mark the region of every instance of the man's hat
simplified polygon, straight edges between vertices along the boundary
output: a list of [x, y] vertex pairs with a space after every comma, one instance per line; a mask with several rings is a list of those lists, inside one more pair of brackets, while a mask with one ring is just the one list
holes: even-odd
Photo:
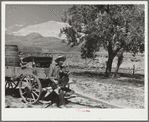
[[58, 56], [55, 60], [56, 64], [57, 63], [61, 60], [61, 61], [65, 61], [66, 59], [66, 57], [64, 56]]

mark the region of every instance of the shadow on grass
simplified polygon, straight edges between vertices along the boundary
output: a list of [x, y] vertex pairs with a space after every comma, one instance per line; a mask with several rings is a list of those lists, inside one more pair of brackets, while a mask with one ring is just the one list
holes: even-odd
[[[95, 77], [99, 77], [104, 79], [111, 78], [113, 76], [114, 72], [111, 73], [109, 77], [106, 77], [104, 72], [89, 71], [75, 71], [74, 70], [73, 75], [80, 76]], [[133, 78], [140, 79], [144, 78], [144, 75], [140, 74], [135, 74], [133, 75], [129, 73], [118, 73], [117, 76], [120, 77], [124, 77]]]
[[121, 77], [125, 77], [132, 78], [140, 79], [144, 78], [144, 75], [140, 74], [135, 74], [133, 75], [129, 73], [119, 73], [117, 74]]
[[83, 70], [75, 70], [73, 73], [74, 78], [76, 76], [80, 76], [84, 77], [93, 78], [93, 77], [99, 79], [104, 79], [104, 82], [107, 82], [105, 81], [109, 82], [108, 78], [109, 79], [111, 80], [109, 81], [128, 83], [132, 83], [137, 85], [137, 84], [139, 85], [140, 84], [144, 85], [144, 75], [142, 74], [134, 74], [134, 75], [129, 73], [123, 72], [118, 73], [116, 77], [112, 77], [114, 74], [114, 72], [111, 73], [109, 77], [106, 77], [104, 72], [91, 71], [87, 70], [89, 71]]
[[90, 78], [94, 77], [98, 77], [104, 79], [106, 79], [109, 78], [104, 75], [106, 74], [102, 72], [98, 72], [86, 71], [81, 71], [77, 72], [79, 71], [75, 72], [74, 70], [73, 75], [76, 76], [74, 75], [79, 76], [81, 76], [92, 77]]

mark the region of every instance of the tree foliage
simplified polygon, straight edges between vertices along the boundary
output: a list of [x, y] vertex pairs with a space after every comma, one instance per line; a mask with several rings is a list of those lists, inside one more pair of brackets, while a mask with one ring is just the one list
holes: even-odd
[[69, 45], [73, 46], [77, 46], [80, 44], [82, 44], [81, 50], [83, 59], [84, 58], [94, 58], [96, 53], [95, 52], [99, 50], [100, 47], [104, 47], [104, 49], [108, 51], [108, 59], [106, 71], [108, 75], [111, 71], [112, 63], [114, 58], [118, 53], [121, 50], [129, 52], [131, 52], [134, 54], [145, 51], [144, 50], [144, 10], [140, 9], [139, 9], [138, 5], [74, 5], [66, 12], [65, 16], [65, 20], [70, 24], [70, 27], [62, 28], [61, 33], [65, 33], [67, 37], [67, 41]]

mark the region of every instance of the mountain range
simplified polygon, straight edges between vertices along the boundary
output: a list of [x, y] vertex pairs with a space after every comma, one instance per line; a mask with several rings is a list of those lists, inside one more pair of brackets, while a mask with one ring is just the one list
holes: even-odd
[[66, 43], [62, 43], [62, 39], [66, 38], [65, 36], [59, 37], [60, 29], [64, 27], [68, 26], [70, 25], [66, 23], [51, 21], [50, 21], [43, 23], [34, 25], [30, 25], [16, 32], [14, 32], [10, 34], [5, 34], [5, 44], [14, 45], [18, 45], [19, 49], [23, 49], [25, 47], [39, 47], [48, 52], [60, 51], [69, 52], [78, 52], [80, 49], [80, 47], [74, 47], [72, 48], [66, 45]]
[[62, 40], [58, 38], [54, 37], [45, 37], [38, 33], [34, 33], [36, 32], [32, 33], [31, 33], [25, 36], [18, 36], [9, 34], [5, 34], [5, 44], [8, 45], [18, 45], [19, 49], [20, 50], [24, 48], [25, 47], [38, 47], [43, 48], [41, 49], [47, 52], [54, 52], [58, 51], [62, 52], [60, 51], [67, 52], [76, 52], [80, 51], [80, 47], [73, 47], [73, 48], [69, 46], [68, 47], [66, 43], [62, 43]]
[[54, 37], [58, 38], [63, 39], [66, 37], [64, 36], [60, 37], [58, 36], [60, 32], [60, 29], [64, 27], [68, 27], [69, 25], [68, 23], [58, 22], [53, 21], [48, 21], [48, 22], [32, 25], [26, 26], [28, 27], [23, 28], [16, 32], [11, 33], [12, 35], [21, 36], [19, 35], [24, 36], [25, 36], [31, 33], [38, 33], [44, 37]]
[[64, 27], [68, 26], [70, 25], [66, 23], [51, 21], [49, 21], [44, 23], [34, 25], [30, 25], [16, 32], [14, 32], [10, 34], [5, 34], [5, 44], [14, 45], [18, 45], [18, 46], [20, 50], [24, 48], [25, 47], [39, 47], [43, 50], [47, 52], [62, 52], [60, 51], [67, 52], [80, 52], [80, 46], [72, 47], [68, 46], [66, 43], [62, 43], [62, 40], [67, 37], [63, 36], [61, 38], [58, 36], [60, 32], [60, 29]]

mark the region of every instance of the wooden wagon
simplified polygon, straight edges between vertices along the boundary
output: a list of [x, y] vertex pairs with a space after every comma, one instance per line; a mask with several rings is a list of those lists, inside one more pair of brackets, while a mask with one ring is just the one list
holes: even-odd
[[19, 91], [22, 98], [24, 102], [30, 102], [31, 104], [35, 104], [41, 97], [42, 92], [44, 88], [49, 87], [48, 84], [49, 84], [46, 78], [47, 76], [47, 71], [51, 64], [53, 59], [52, 55], [45, 53], [39, 53], [20, 55], [19, 57], [18, 52], [18, 50], [16, 45], [6, 45], [5, 48], [5, 89], [14, 89], [17, 87], [19, 87]]
[[[14, 89], [17, 87], [19, 87], [20, 96], [21, 96], [24, 102], [34, 104], [38, 102], [42, 95], [42, 92], [46, 90], [44, 89], [51, 88], [47, 79], [46, 80], [47, 74], [49, 72], [47, 72], [52, 62], [53, 58], [49, 53], [41, 53], [37, 52], [25, 54], [23, 55], [19, 55], [17, 45], [6, 45], [5, 48], [5, 89]], [[74, 92], [75, 95], [82, 97], [86, 99], [93, 100], [93, 101], [102, 103], [113, 108], [122, 108], [122, 107], [115, 105], [113, 105], [110, 103], [105, 102], [105, 101], [90, 97], [78, 92]], [[68, 82], [67, 86], [69, 89], [69, 84], [73, 83], [75, 83], [75, 81], [69, 81], [69, 83]]]

